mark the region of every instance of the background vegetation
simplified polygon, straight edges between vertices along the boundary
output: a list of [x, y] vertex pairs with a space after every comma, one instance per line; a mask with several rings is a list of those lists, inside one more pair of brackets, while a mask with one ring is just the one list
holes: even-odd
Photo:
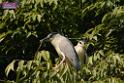
[[[123, 83], [124, 81], [124, 41], [124, 0], [20, 0], [18, 8], [14, 10], [5, 10], [0, 8], [0, 62], [0, 82], [33, 83], [78, 83], [82, 82], [85, 83]], [[54, 59], [53, 57], [57, 56], [52, 46], [48, 43], [44, 43], [42, 47], [38, 52], [38, 54], [35, 54], [39, 45], [39, 40], [46, 36], [49, 33], [54, 31], [58, 32], [67, 37], [72, 38], [79, 38], [86, 37], [89, 41], [86, 46], [87, 47], [92, 44], [94, 47], [93, 52], [89, 54], [89, 59], [87, 64], [82, 66], [81, 70], [77, 72], [77, 71], [65, 63], [57, 70], [53, 69], [54, 64], [57, 63], [58, 58]], [[75, 44], [78, 41], [74, 40], [70, 40]], [[2, 0], [1, 2], [8, 1], [6, 0]], [[92, 52], [89, 49], [88, 52]]]

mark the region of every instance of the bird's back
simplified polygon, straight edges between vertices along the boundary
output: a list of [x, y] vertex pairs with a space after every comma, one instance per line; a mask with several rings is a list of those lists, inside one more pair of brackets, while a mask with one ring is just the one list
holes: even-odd
[[67, 58], [72, 64], [72, 66], [73, 64], [76, 69], [80, 69], [80, 64], [79, 59], [73, 45], [70, 40], [65, 37], [62, 36], [59, 42], [60, 42], [59, 46], [60, 50], [64, 53]]

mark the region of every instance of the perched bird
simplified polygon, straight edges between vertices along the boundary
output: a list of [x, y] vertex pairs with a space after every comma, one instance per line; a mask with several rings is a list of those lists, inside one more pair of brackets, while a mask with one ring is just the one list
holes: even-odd
[[56, 50], [59, 56], [63, 57], [62, 58], [61, 62], [56, 66], [59, 67], [65, 60], [66, 58], [78, 71], [80, 68], [80, 62], [77, 54], [75, 50], [73, 45], [69, 39], [63, 36], [56, 32], [53, 32], [49, 34], [48, 33], [47, 37], [46, 37], [39, 41], [42, 41], [40, 42], [45, 41], [49, 41], [53, 46]]
[[87, 58], [88, 60], [87, 56], [88, 58], [84, 45], [86, 41], [87, 40], [80, 40], [75, 47], [74, 47], [77, 53], [81, 63], [81, 65], [84, 64], [88, 63], [87, 62]]

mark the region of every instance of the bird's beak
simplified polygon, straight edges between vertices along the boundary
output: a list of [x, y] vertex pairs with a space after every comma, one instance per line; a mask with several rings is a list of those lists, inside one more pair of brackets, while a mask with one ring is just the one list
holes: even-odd
[[40, 40], [41, 44], [43, 41], [47, 41], [49, 38], [46, 37]]

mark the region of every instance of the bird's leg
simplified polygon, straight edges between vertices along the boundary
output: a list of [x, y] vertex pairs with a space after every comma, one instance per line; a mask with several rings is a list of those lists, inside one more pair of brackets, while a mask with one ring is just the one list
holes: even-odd
[[65, 60], [65, 57], [63, 53], [62, 54], [62, 59], [60, 63], [56, 66], [55, 65], [55, 69], [59, 67]]

